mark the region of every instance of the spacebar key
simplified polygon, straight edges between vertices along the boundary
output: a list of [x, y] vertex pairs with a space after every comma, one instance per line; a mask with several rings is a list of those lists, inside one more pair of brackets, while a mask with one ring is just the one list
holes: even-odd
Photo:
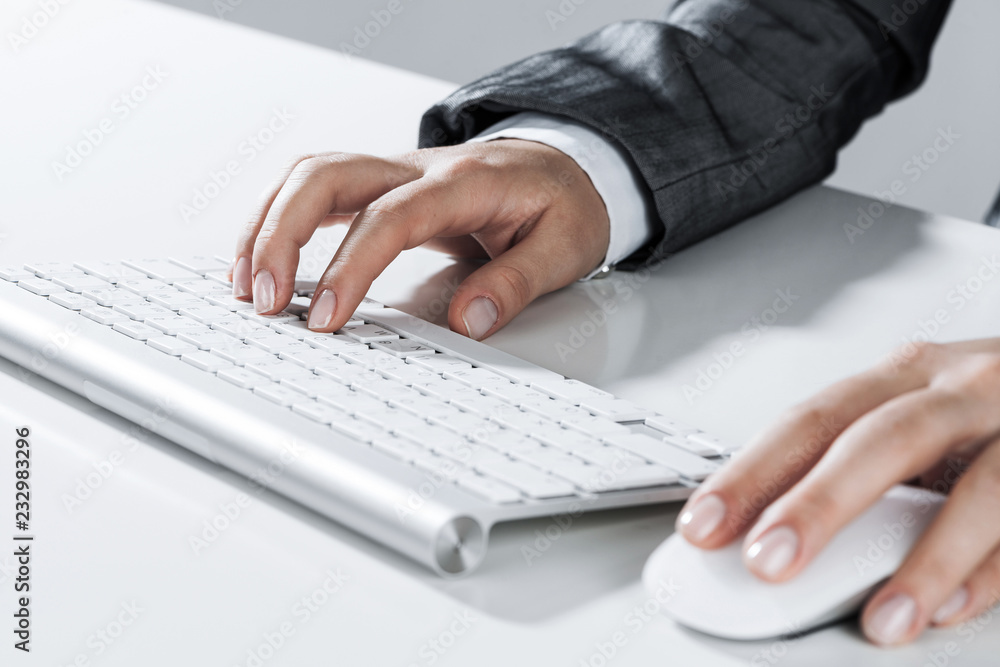
[[520, 490], [531, 498], [548, 498], [575, 495], [575, 490], [573, 485], [550, 476], [530, 465], [515, 461], [493, 460], [487, 460], [475, 466], [480, 471]]

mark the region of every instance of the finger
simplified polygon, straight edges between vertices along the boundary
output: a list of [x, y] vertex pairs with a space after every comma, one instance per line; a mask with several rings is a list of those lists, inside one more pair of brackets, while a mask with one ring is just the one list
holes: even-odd
[[1000, 549], [997, 549], [982, 563], [977, 568], [961, 587], [955, 590], [943, 604], [939, 606], [931, 617], [931, 624], [941, 627], [953, 626], [966, 621], [996, 606], [1000, 601]]
[[592, 268], [591, 263], [571, 250], [565, 239], [564, 226], [559, 224], [553, 215], [540, 221], [521, 241], [468, 276], [457, 289], [449, 309], [449, 325], [451, 329], [477, 340], [481, 340], [501, 328], [537, 297], [560, 288], [580, 278]]
[[392, 189], [418, 177], [419, 173], [407, 164], [364, 155], [333, 154], [304, 160], [296, 166], [275, 198], [257, 233], [253, 246], [252, 262], [254, 303], [258, 313], [276, 313], [286, 306], [291, 297], [300, 248], [306, 244], [320, 223], [330, 214], [343, 214], [355, 212]]
[[450, 179], [427, 177], [407, 183], [378, 199], [359, 213], [317, 286], [309, 314], [308, 327], [315, 331], [330, 331], [338, 329], [349, 319], [368, 291], [372, 283], [402, 251], [417, 246], [438, 235], [465, 235], [490, 219], [491, 211], [466, 183], [467, 179], [457, 176]]
[[704, 548], [717, 548], [730, 542], [742, 533], [766, 507], [805, 476], [841, 433], [862, 416], [896, 396], [926, 386], [930, 371], [937, 361], [924, 354], [891, 373], [883, 364], [835, 383], [815, 396], [790, 410], [771, 426], [755, 438], [729, 463], [705, 481], [691, 497], [678, 516], [677, 529], [689, 542]]
[[[962, 583], [988, 561], [1000, 542], [1000, 514], [994, 510], [1000, 505], [1000, 442], [985, 450], [957, 485], [938, 515], [897, 572], [867, 605], [862, 617], [862, 627], [866, 635], [877, 644], [890, 645], [907, 642], [920, 633], [939, 611], [944, 615], [952, 615], [965, 607], [968, 601], [962, 601]], [[993, 577], [989, 571], [983, 576]]]
[[328, 214], [319, 224], [320, 227], [326, 227], [341, 224], [351, 225], [356, 217], [358, 212], [354, 212], [348, 213]]
[[765, 511], [745, 539], [745, 560], [749, 569], [761, 579], [783, 582], [798, 573], [827, 543], [838, 531], [876, 501], [895, 483], [910, 478], [929, 467], [946, 452], [959, 444], [981, 436], [987, 429], [985, 422], [989, 418], [979, 402], [964, 394], [932, 388], [907, 393], [890, 400], [853, 423], [800, 482]]
[[433, 238], [424, 243], [422, 247], [446, 254], [456, 257], [483, 259], [489, 259], [489, 255], [482, 245], [482, 244], [470, 235], [447, 238]]
[[233, 283], [233, 291], [235, 298], [249, 298], [251, 294], [252, 275], [250, 258], [254, 242], [260, 227], [276, 196], [293, 170], [302, 161], [316, 156], [304, 155], [293, 159], [280, 171], [279, 175], [265, 191], [261, 196], [237, 240], [233, 267], [230, 277]]

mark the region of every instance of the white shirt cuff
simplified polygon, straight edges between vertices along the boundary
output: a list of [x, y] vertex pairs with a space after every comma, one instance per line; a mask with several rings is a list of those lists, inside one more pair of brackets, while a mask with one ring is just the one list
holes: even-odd
[[610, 222], [610, 239], [605, 258], [599, 267], [583, 279], [588, 279], [609, 266], [613, 266], [643, 246], [655, 233], [657, 224], [651, 213], [653, 209], [647, 200], [645, 185], [630, 157], [623, 149], [586, 125], [564, 118], [536, 112], [520, 112], [494, 125], [469, 141], [482, 142], [504, 138], [524, 139], [546, 144], [568, 155], [585, 171], [605, 204]]

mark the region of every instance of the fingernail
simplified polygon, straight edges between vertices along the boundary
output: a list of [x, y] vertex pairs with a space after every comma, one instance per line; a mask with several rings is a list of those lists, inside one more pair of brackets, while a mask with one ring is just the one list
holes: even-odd
[[233, 295], [238, 298], [244, 298], [251, 296], [251, 284], [252, 280], [251, 273], [251, 262], [249, 257], [240, 257], [236, 262], [233, 272]]
[[968, 600], [968, 592], [965, 586], [962, 586], [952, 594], [948, 600], [941, 605], [932, 617], [932, 621], [936, 624], [943, 624], [953, 617], [964, 608]]
[[890, 645], [897, 643], [908, 632], [914, 621], [917, 613], [917, 606], [913, 598], [904, 594], [896, 594], [884, 602], [870, 615], [865, 627], [865, 634], [876, 643]]
[[725, 504], [721, 498], [714, 494], [709, 494], [697, 500], [690, 509], [686, 508], [679, 517], [678, 524], [680, 530], [684, 537], [693, 542], [701, 542], [714, 532], [724, 519], [727, 509]]
[[323, 289], [310, 307], [307, 325], [309, 329], [324, 329], [330, 326], [336, 307], [337, 300], [334, 292], [329, 289]]
[[498, 316], [498, 311], [493, 301], [485, 297], [476, 297], [465, 309], [462, 316], [469, 337], [478, 340], [482, 338], [496, 323]]
[[799, 550], [799, 537], [793, 529], [787, 526], [781, 526], [767, 531], [756, 541], [749, 548], [746, 553], [749, 568], [766, 579], [774, 579], [780, 576], [793, 561]]
[[273, 277], [268, 270], [263, 269], [256, 274], [253, 286], [253, 297], [256, 313], [267, 313], [273, 309], [275, 301], [275, 285]]

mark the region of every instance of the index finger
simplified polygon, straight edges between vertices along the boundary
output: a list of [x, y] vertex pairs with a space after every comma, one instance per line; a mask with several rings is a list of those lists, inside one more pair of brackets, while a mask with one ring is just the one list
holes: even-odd
[[475, 188], [451, 179], [425, 176], [419, 180], [403, 185], [359, 213], [324, 274], [317, 284], [308, 322], [310, 330], [326, 332], [338, 329], [349, 320], [375, 280], [402, 251], [415, 247], [436, 236], [460, 236], [471, 233], [490, 220], [495, 212], [487, 201], [493, 201], [488, 197], [477, 196]]
[[419, 170], [403, 161], [385, 159], [364, 155], [330, 154], [311, 158], [298, 163], [271, 202], [269, 209], [262, 220], [251, 220], [241, 242], [237, 262], [249, 256], [252, 269], [254, 301], [258, 313], [271, 313], [279, 311], [286, 306], [291, 297], [300, 249], [307, 243], [318, 226], [331, 214], [353, 213], [394, 188], [419, 176]]

